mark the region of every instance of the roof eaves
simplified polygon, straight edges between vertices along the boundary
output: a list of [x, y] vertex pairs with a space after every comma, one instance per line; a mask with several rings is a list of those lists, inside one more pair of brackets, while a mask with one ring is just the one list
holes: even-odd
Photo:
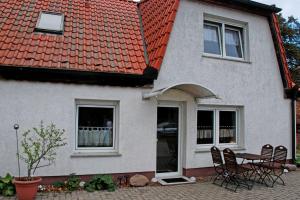
[[20, 80], [25, 80], [43, 82], [49, 82], [70, 83], [91, 84], [98, 85], [121, 86], [142, 86], [152, 84], [155, 77], [155, 72], [147, 74], [129, 74], [121, 73], [103, 72], [85, 71], [67, 70], [63, 69], [39, 68], [35, 68], [28, 66], [18, 66], [0, 65], [0, 77], [5, 79]]
[[282, 9], [277, 7], [274, 5], [269, 5], [261, 3], [255, 1], [247, 0], [227, 0], [225, 1], [230, 2], [238, 4], [245, 5], [250, 7], [262, 9], [268, 11], [277, 13], [281, 11]]
[[269, 22], [271, 30], [273, 40], [277, 58], [283, 84], [285, 90], [292, 90], [295, 85], [292, 79], [288, 66], [285, 49], [284, 48], [282, 39], [281, 35], [280, 30], [278, 19], [275, 13], [272, 13], [269, 17]]
[[229, 7], [230, 8], [236, 9], [260, 15], [267, 16], [271, 14], [272, 13], [277, 13], [281, 11], [282, 10], [274, 5], [269, 5], [261, 3], [255, 1], [247, 0], [198, 0], [200, 1], [212, 4]]

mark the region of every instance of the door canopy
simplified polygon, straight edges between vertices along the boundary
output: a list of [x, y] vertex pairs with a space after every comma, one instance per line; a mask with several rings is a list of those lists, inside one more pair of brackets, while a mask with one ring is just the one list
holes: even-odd
[[153, 97], [157, 97], [161, 95], [162, 95], [169, 90], [174, 89], [182, 91], [192, 96], [197, 99], [204, 98], [218, 98], [216, 94], [215, 94], [210, 90], [198, 84], [190, 83], [178, 83], [180, 84], [175, 84], [164, 88], [153, 90], [151, 92], [143, 94], [143, 99], [148, 99]]

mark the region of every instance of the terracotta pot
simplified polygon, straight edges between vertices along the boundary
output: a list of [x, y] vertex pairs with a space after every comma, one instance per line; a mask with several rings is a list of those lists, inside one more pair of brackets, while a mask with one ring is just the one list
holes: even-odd
[[26, 179], [24, 178], [15, 178], [13, 181], [14, 185], [15, 184], [17, 196], [19, 200], [31, 200], [35, 199], [35, 197], [37, 193], [38, 186], [40, 183], [42, 179], [43, 178], [38, 177], [34, 177], [32, 179], [34, 180], [30, 181], [26, 181]]

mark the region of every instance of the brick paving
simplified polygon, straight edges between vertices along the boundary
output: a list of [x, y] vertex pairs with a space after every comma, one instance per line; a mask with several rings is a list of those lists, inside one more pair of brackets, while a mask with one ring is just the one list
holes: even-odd
[[[284, 178], [286, 182], [286, 186], [284, 186], [277, 184], [272, 189], [256, 183], [251, 191], [243, 188], [238, 189], [237, 193], [232, 192], [218, 186], [214, 185], [209, 181], [186, 185], [168, 186], [151, 186], [139, 188], [121, 188], [114, 192], [107, 192], [105, 191], [90, 193], [83, 191], [78, 191], [70, 193], [39, 193], [37, 200], [77, 200], [95, 200], [93, 199], [102, 200], [197, 200], [201, 199], [210, 200], [219, 200], [217, 199], [228, 200], [236, 199], [243, 200], [248, 200], [253, 199], [257, 200], [261, 199], [265, 200], [274, 199], [296, 200], [300, 199], [300, 171], [292, 172], [285, 175]], [[0, 197], [0, 200], [12, 200], [16, 198], [6, 198]]]

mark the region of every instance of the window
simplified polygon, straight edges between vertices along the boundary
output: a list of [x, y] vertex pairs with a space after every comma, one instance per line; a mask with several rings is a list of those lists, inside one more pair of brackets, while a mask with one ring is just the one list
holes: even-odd
[[236, 111], [219, 111], [219, 143], [236, 143], [236, 132], [237, 134], [236, 127]]
[[226, 56], [232, 57], [243, 58], [242, 42], [242, 38], [241, 29], [225, 26], [225, 42]]
[[52, 33], [61, 33], [63, 32], [64, 22], [64, 15], [59, 13], [41, 12], [36, 26], [36, 31]]
[[222, 109], [216, 108], [205, 108], [197, 110], [197, 145], [212, 145], [235, 144], [235, 146], [238, 142], [237, 138], [239, 133], [239, 121], [240, 112], [238, 108], [234, 108], [230, 109], [226, 108]]
[[242, 25], [241, 26], [235, 25], [237, 26], [227, 24], [222, 22], [204, 21], [204, 51], [206, 54], [215, 55], [226, 58], [245, 59], [244, 54], [245, 49], [244, 48], [245, 41], [244, 40], [244, 29]]
[[76, 144], [76, 149], [97, 150], [104, 150], [115, 149], [116, 125], [116, 105], [112, 103], [102, 104], [95, 104], [94, 105], [88, 104], [81, 104], [77, 105], [77, 111]]
[[204, 25], [204, 36], [205, 34], [204, 41], [204, 51], [207, 53], [216, 54], [221, 55], [221, 49], [220, 40], [221, 34], [220, 29], [220, 25], [216, 24], [208, 24], [208, 23]]
[[214, 142], [214, 111], [208, 111], [200, 110], [198, 111], [197, 124], [197, 144], [213, 144]]

